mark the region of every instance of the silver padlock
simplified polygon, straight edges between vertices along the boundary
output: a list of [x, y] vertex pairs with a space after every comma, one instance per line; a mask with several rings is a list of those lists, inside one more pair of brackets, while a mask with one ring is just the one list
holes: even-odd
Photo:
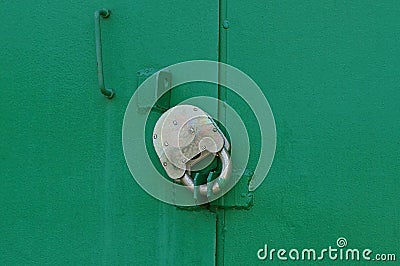
[[199, 186], [199, 193], [206, 196], [211, 191], [216, 195], [221, 189], [223, 184], [227, 182], [231, 172], [231, 163], [229, 153], [230, 146], [229, 142], [210, 116], [198, 107], [191, 105], [178, 105], [168, 110], [160, 117], [155, 126], [153, 133], [153, 144], [161, 163], [169, 177], [183, 184], [193, 192], [195, 188], [194, 183], [190, 173], [191, 168], [195, 165], [211, 155], [218, 156], [222, 163], [222, 169], [220, 174], [211, 188], [205, 184]]

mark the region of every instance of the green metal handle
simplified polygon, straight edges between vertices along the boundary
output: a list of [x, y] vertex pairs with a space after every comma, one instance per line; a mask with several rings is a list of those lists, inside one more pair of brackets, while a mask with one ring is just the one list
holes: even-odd
[[109, 17], [111, 13], [112, 12], [108, 9], [103, 8], [99, 10], [95, 11], [94, 17], [95, 21], [95, 27], [96, 47], [97, 63], [98, 77], [99, 87], [102, 94], [106, 97], [110, 99], [114, 96], [114, 92], [113, 89], [108, 89], [105, 87], [104, 80], [103, 68], [102, 55], [101, 31], [100, 24], [100, 16], [105, 19]]

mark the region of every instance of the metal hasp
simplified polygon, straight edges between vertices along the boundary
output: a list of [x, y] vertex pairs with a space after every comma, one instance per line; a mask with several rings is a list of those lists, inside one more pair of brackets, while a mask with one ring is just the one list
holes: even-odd
[[111, 13], [112, 12], [108, 9], [103, 8], [99, 10], [95, 11], [94, 15], [95, 25], [96, 50], [97, 59], [98, 81], [100, 90], [102, 94], [106, 97], [110, 99], [114, 96], [114, 92], [113, 89], [108, 89], [105, 87], [104, 80], [103, 68], [102, 55], [101, 31], [100, 24], [100, 17], [104, 18], [105, 19], [109, 17]]
[[[170, 178], [181, 183], [194, 193], [195, 200], [200, 195], [208, 197], [212, 194], [218, 194], [228, 181], [230, 176], [232, 167], [229, 153], [230, 145], [228, 141], [210, 116], [198, 107], [191, 105], [179, 105], [170, 109], [160, 117], [155, 126], [153, 133], [153, 144], [157, 154], [163, 167]], [[222, 163], [222, 170], [218, 177], [211, 182], [210, 174], [206, 184], [198, 184], [197, 174], [194, 179], [190, 176], [192, 171], [200, 170], [213, 161], [214, 156], [218, 156]]]
[[157, 70], [156, 68], [148, 67], [149, 68], [142, 69], [137, 72], [137, 87], [149, 77], [155, 74], [156, 76], [155, 82], [145, 90], [138, 90], [138, 108], [141, 110], [146, 110], [152, 108], [162, 112], [166, 111], [170, 108], [170, 104], [171, 92], [170, 92], [172, 81], [172, 76], [171, 72], [163, 70]]

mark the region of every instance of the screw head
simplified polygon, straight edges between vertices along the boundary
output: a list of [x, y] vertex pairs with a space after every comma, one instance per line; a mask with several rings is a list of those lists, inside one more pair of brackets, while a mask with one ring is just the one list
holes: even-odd
[[163, 162], [163, 166], [167, 166], [167, 162]]
[[222, 25], [224, 29], [228, 29], [229, 27], [229, 22], [226, 18], [223, 22], [223, 25]]
[[176, 125], [178, 124], [177, 120], [173, 120], [173, 124]]
[[213, 132], [217, 132], [217, 128], [215, 126], [213, 129]]
[[164, 146], [168, 146], [169, 144], [166, 140], [164, 143]]

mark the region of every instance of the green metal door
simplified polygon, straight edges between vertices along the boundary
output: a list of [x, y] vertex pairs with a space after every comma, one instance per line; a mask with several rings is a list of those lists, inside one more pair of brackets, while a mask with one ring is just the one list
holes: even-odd
[[[256, 253], [267, 244], [270, 249], [321, 249], [336, 245], [337, 238], [346, 237], [349, 248], [371, 249], [376, 254], [398, 253], [400, 233], [399, 194], [399, 116], [400, 29], [398, 21], [400, 6], [397, 1], [366, 1], [360, 2], [336, 1], [260, 1], [246, 2], [237, 0], [203, 1], [133, 1], [119, 0], [88, 3], [26, 2], [1, 3], [0, 54], [0, 88], [2, 92], [0, 108], [0, 262], [5, 265], [22, 264], [226, 265], [252, 265], [270, 263], [290, 263], [277, 257], [260, 260]], [[226, 209], [183, 209], [160, 202], [143, 191], [133, 179], [126, 165], [121, 142], [121, 130], [125, 109], [142, 78], [137, 72], [147, 68], [159, 69], [175, 63], [195, 59], [203, 59], [226, 62], [249, 74], [262, 89], [273, 109], [277, 130], [277, 149], [274, 163], [266, 180], [253, 194], [245, 190], [256, 164], [261, 147], [258, 141], [260, 134], [255, 118], [237, 95], [216, 85], [190, 83], [171, 92], [170, 106], [196, 95], [194, 86], [202, 86], [202, 95], [217, 97], [236, 107], [241, 115], [247, 118], [246, 126], [253, 134], [250, 158], [243, 181], [214, 206], [231, 206]], [[98, 91], [93, 13], [103, 6], [112, 10], [111, 16], [101, 22], [105, 85], [114, 89], [116, 94], [110, 101]], [[365, 263], [358, 261], [332, 261], [325, 257], [323, 263]]]
[[[182, 0], [168, 2], [152, 1], [138, 2], [124, 1], [80, 3], [36, 2], [3, 3], [1, 37], [0, 87], [4, 93], [1, 102], [0, 178], [1, 218], [0, 263], [5, 264], [109, 264], [168, 265], [191, 264], [213, 265], [215, 248], [215, 214], [208, 212], [190, 212], [162, 203], [145, 193], [134, 181], [126, 165], [122, 150], [121, 131], [125, 108], [137, 85], [137, 71], [147, 67], [160, 68], [181, 61], [196, 59], [218, 60], [218, 4], [215, 0], [188, 4]], [[105, 86], [114, 88], [115, 96], [111, 101], [100, 94], [97, 83], [95, 39], [93, 19], [94, 11], [104, 7], [111, 9], [112, 15], [101, 22]], [[190, 89], [182, 88], [181, 94], [172, 95], [174, 101], [178, 101]]]
[[[387, 265], [394, 265], [387, 254], [396, 254], [397, 264], [399, 259], [400, 218], [399, 214], [400, 192], [399, 165], [400, 109], [399, 77], [400, 65], [400, 29], [399, 24], [400, 6], [398, 1], [251, 1], [227, 0], [227, 16], [229, 23], [227, 34], [227, 62], [247, 73], [259, 84], [270, 102], [277, 125], [277, 149], [273, 165], [263, 185], [255, 192], [254, 207], [248, 212], [226, 211], [225, 265], [299, 264], [288, 257], [290, 249], [315, 249], [319, 258], [319, 251], [330, 246], [340, 250], [335, 241], [343, 237], [348, 241], [344, 249], [372, 249], [371, 260], [378, 260], [375, 255], [385, 254]], [[330, 260], [327, 254], [320, 262], [324, 265], [343, 264], [367, 264], [360, 252], [360, 261], [340, 259]], [[266, 243], [270, 249], [276, 249], [271, 261], [270, 255], [263, 261], [258, 259], [257, 253]], [[285, 249], [288, 262], [277, 258], [277, 249]], [[228, 95], [228, 101], [235, 101], [234, 95]]]

